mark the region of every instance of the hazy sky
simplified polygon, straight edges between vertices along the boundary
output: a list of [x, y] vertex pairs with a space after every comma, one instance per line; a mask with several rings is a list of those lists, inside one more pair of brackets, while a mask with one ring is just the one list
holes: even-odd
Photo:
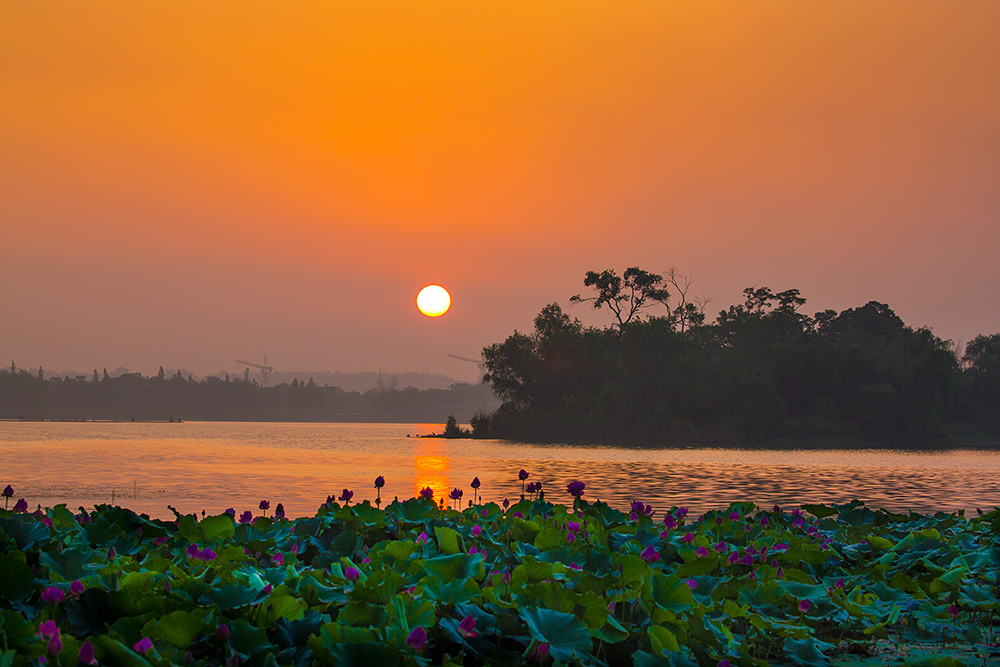
[[[607, 323], [585, 306], [568, 307], [587, 270], [676, 267], [695, 278], [694, 291], [712, 296], [712, 318], [750, 285], [801, 289], [808, 312], [884, 300], [908, 323], [961, 341], [1000, 329], [1000, 3], [990, 2], [467, 2], [258, 2], [128, 2], [3, 2], [0, 13], [0, 358], [27, 367], [86, 369], [123, 366], [149, 373], [161, 365], [205, 372], [239, 368], [234, 359], [267, 357], [278, 369], [432, 371], [469, 379], [475, 368], [446, 354], [473, 355], [517, 329], [528, 330], [540, 307], [555, 300], [589, 323]], [[452, 291], [452, 312], [432, 321], [413, 305], [418, 288], [436, 281]]]

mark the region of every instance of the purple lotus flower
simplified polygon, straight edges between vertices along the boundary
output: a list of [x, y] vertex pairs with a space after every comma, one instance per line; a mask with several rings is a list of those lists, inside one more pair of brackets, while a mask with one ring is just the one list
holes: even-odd
[[714, 545], [714, 550], [719, 553], [724, 553], [727, 551], [728, 547], [727, 543], [724, 541], [720, 541]]
[[47, 650], [48, 655], [54, 656], [59, 654], [62, 650], [63, 646], [59, 632], [57, 631], [49, 640]]
[[697, 587], [697, 581], [693, 579], [686, 579], [685, 583], [691, 590], [695, 590]]
[[7, 499], [13, 497], [14, 493], [12, 486], [8, 484], [3, 490], [2, 493], [3, 497]]
[[217, 629], [215, 634], [217, 638], [224, 641], [229, 638], [230, 634], [230, 630], [226, 624], [220, 624]]
[[459, 623], [458, 630], [459, 634], [464, 638], [474, 638], [479, 634], [475, 629], [475, 620], [472, 615], [468, 615]]
[[196, 544], [192, 543], [188, 547], [185, 551], [185, 556], [190, 559], [196, 559], [200, 554], [200, 550]]
[[693, 543], [694, 539], [694, 534], [689, 532], [682, 537], [682, 541], [687, 544], [689, 544]]
[[250, 524], [253, 520], [253, 516], [251, 510], [247, 510], [241, 514], [239, 520], [240, 524]]
[[463, 494], [462, 490], [458, 488], [454, 488], [449, 494], [449, 498], [453, 500], [460, 500]]
[[375, 478], [374, 484], [374, 488], [380, 489], [384, 487], [385, 481], [383, 476], [380, 475]]
[[502, 580], [502, 581], [505, 585], [509, 585], [511, 581], [511, 575], [509, 569], [505, 569], [503, 573]]
[[134, 645], [134, 650], [140, 654], [145, 656], [147, 654], [152, 650], [153, 646], [151, 639], [147, 637], [143, 637], [141, 640]]
[[427, 637], [426, 631], [422, 627], [418, 626], [407, 636], [406, 643], [407, 647], [419, 652], [424, 650], [426, 645]]
[[783, 568], [779, 567], [778, 567], [775, 574], [776, 578], [780, 579], [784, 578], [784, 573]]
[[660, 555], [652, 545], [650, 545], [640, 554], [641, 558], [646, 562], [650, 564], [660, 560]]
[[345, 487], [339, 499], [340, 500], [348, 504], [353, 497], [354, 493]]
[[41, 594], [41, 599], [43, 602], [54, 603], [60, 603], [66, 600], [66, 594], [61, 589], [54, 587], [49, 587]]
[[78, 580], [74, 580], [71, 584], [70, 589], [70, 597], [76, 599], [80, 597], [85, 590], [84, 584]]
[[198, 559], [207, 562], [217, 559], [217, 553], [210, 548], [206, 547], [206, 548], [200, 551], [198, 555]]
[[107, 562], [111, 562], [115, 560], [117, 556], [117, 553], [114, 547], [110, 547], [107, 553], [106, 558]]
[[568, 493], [576, 499], [579, 499], [584, 493], [585, 483], [581, 481], [570, 482], [567, 486]]
[[472, 481], [470, 484], [471, 488], [479, 490], [481, 483], [479, 479], [477, 475]]
[[94, 647], [89, 641], [85, 641], [81, 646], [78, 653], [77, 660], [78, 664], [90, 665], [93, 666], [98, 664], [94, 655]]
[[270, 508], [270, 504], [268, 500], [261, 500], [259, 504], [259, 509], [263, 511], [265, 511]]
[[154, 538], [153, 543], [158, 546], [162, 546], [166, 545], [169, 541], [169, 537], [165, 536]]
[[571, 543], [575, 542], [576, 538], [576, 536], [571, 532], [566, 535], [566, 539], [567, 543]]
[[699, 547], [696, 551], [696, 555], [701, 558], [706, 557], [709, 555], [709, 551], [706, 547], [702, 546], [703, 547]]
[[28, 507], [26, 500], [24, 498], [20, 498], [15, 504], [13, 508], [13, 511], [18, 513], [27, 511]]
[[475, 555], [479, 553], [479, 551], [476, 546], [472, 546], [469, 550], [469, 555]]
[[472, 528], [471, 532], [471, 536], [475, 537], [479, 537], [480, 536], [482, 532], [482, 527], [479, 525], [477, 525]]
[[522, 469], [521, 469], [518, 474], [518, 478], [523, 481], [527, 479], [529, 475], [529, 474], [526, 470]]
[[668, 530], [677, 526], [678, 524], [676, 520], [672, 514], [668, 514], [664, 519], [664, 525]]
[[236, 511], [233, 507], [226, 509], [223, 514], [228, 514], [231, 518], [235, 519], [236, 515]]
[[549, 645], [546, 643], [540, 643], [532, 654], [531, 659], [535, 661], [540, 663], [545, 661], [549, 654]]
[[45, 639], [51, 638], [51, 637], [59, 632], [58, 627], [54, 620], [49, 620], [40, 624], [39, 628], [38, 635]]
[[845, 587], [845, 581], [843, 577], [839, 577], [834, 584], [834, 587], [840, 589], [844, 589]]
[[432, 500], [434, 495], [433, 490], [429, 485], [420, 491], [420, 497], [423, 498]]
[[269, 583], [261, 590], [261, 594], [266, 595], [270, 595], [273, 589], [273, 584]]
[[956, 605], [949, 605], [947, 610], [950, 618], [955, 618], [960, 615], [961, 611], [960, 607]]
[[798, 604], [798, 610], [802, 613], [807, 613], [810, 608], [810, 603], [808, 599], [802, 599]]
[[577, 533], [581, 531], [581, 523], [574, 521], [568, 521], [566, 525], [567, 531], [571, 533]]
[[344, 576], [348, 581], [355, 582], [360, 579], [360, 571], [352, 566], [348, 566], [344, 571]]
[[274, 519], [284, 519], [286, 515], [285, 510], [282, 503], [278, 503], [275, 509], [274, 514]]
[[418, 536], [416, 540], [417, 544], [428, 544], [429, 538], [426, 532], [421, 532]]
[[272, 556], [272, 560], [276, 565], [280, 566], [284, 566], [284, 556], [280, 553], [278, 553]]
[[727, 560], [728, 563], [734, 565], [739, 562], [739, 556], [738, 551], [733, 551]]
[[731, 663], [728, 659], [724, 659], [718, 662], [716, 667], [731, 667]]

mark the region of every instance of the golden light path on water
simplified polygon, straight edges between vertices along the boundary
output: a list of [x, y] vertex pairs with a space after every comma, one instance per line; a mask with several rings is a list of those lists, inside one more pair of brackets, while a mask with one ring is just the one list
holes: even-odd
[[429, 485], [438, 500], [456, 487], [464, 490], [463, 504], [472, 498], [471, 480], [478, 475], [482, 483], [480, 494], [486, 501], [517, 500], [522, 489], [516, 473], [523, 467], [530, 473], [529, 482], [541, 482], [550, 502], [569, 503], [566, 484], [577, 479], [587, 483], [585, 500], [601, 499], [623, 509], [633, 500], [642, 500], [661, 510], [677, 504], [698, 513], [736, 501], [792, 507], [808, 502], [846, 502], [856, 497], [872, 507], [923, 512], [986, 509], [1000, 504], [1000, 453], [986, 450], [935, 451], [839, 450], [656, 449], [538, 445], [492, 440], [449, 440], [409, 437], [443, 430], [443, 424], [184, 423], [70, 423], [0, 422], [0, 486], [13, 485], [16, 499], [25, 496], [31, 508], [64, 503], [73, 509], [110, 502], [113, 489], [116, 503], [163, 518], [171, 517], [168, 504], [182, 512], [218, 513], [230, 507], [256, 510], [261, 499], [282, 503], [290, 516], [310, 515], [330, 495], [339, 496], [346, 487], [355, 493], [353, 502], [375, 499], [374, 478], [384, 476], [383, 501], [410, 498]]

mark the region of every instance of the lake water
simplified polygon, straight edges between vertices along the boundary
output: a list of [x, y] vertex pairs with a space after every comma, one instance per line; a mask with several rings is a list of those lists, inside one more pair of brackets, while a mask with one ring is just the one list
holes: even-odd
[[470, 480], [480, 477], [482, 497], [487, 501], [516, 500], [522, 490], [516, 474], [522, 467], [530, 473], [529, 481], [541, 481], [548, 500], [569, 503], [566, 484], [576, 479], [586, 482], [585, 499], [600, 499], [622, 508], [637, 498], [661, 510], [677, 504], [698, 513], [737, 501], [792, 507], [808, 502], [846, 502], [856, 497], [872, 507], [923, 512], [987, 509], [1000, 504], [1000, 452], [988, 450], [914, 451], [856, 450], [763, 450], [707, 448], [648, 449], [529, 444], [496, 440], [450, 440], [407, 437], [444, 430], [442, 424], [191, 423], [84, 423], [0, 422], [0, 486], [13, 485], [16, 499], [25, 496], [31, 508], [65, 503], [72, 508], [110, 502], [114, 490], [116, 503], [161, 518], [172, 518], [168, 504], [183, 512], [220, 512], [228, 508], [256, 510], [260, 499], [283, 503], [289, 516], [311, 515], [328, 495], [354, 490], [354, 502], [375, 498], [374, 478], [385, 476], [382, 499], [411, 497], [428, 485], [439, 499], [456, 486], [465, 490], [464, 502], [471, 498]]

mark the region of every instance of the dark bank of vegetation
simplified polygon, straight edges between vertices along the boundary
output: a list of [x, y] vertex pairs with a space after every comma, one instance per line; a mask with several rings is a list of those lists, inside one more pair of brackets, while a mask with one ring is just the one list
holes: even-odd
[[[744, 303], [724, 309], [713, 322], [707, 322], [701, 307], [686, 298], [690, 282], [672, 272], [665, 277], [632, 267], [619, 276], [613, 270], [588, 273], [584, 284], [594, 292], [570, 299], [612, 312], [615, 322], [606, 328], [585, 327], [554, 303], [541, 309], [532, 334], [517, 333], [484, 349], [485, 380], [504, 403], [494, 414], [474, 416], [471, 424], [476, 435], [534, 440], [714, 444], [751, 444], [810, 441], [918, 446], [951, 442], [989, 443], [1000, 438], [1000, 334], [976, 336], [961, 353], [927, 329], [909, 327], [885, 304], [873, 301], [838, 313], [830, 309], [810, 316], [801, 311], [807, 301], [794, 289], [775, 293], [767, 288], [746, 288]], [[666, 309], [662, 316], [650, 315], [653, 307]]]
[[264, 388], [247, 375], [241, 377], [213, 376], [197, 381], [177, 373], [167, 377], [164, 372], [147, 378], [136, 372], [112, 378], [106, 371], [76, 378], [46, 377], [42, 368], [35, 372], [17, 368], [12, 362], [11, 367], [0, 371], [0, 418], [15, 419], [180, 420], [279, 421], [425, 421], [442, 422], [449, 413], [468, 415], [495, 401], [487, 386], [457, 383], [446, 389], [419, 390], [413, 387], [400, 388], [392, 376], [375, 388], [363, 393], [342, 391], [338, 388], [297, 380]]

